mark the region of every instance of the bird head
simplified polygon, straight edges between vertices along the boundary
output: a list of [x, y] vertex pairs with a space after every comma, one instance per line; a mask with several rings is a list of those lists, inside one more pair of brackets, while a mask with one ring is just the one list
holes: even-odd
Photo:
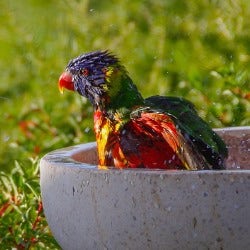
[[[125, 68], [121, 65], [119, 59], [108, 51], [96, 51], [81, 55], [76, 58], [71, 60], [68, 64], [65, 71], [61, 75], [59, 79], [59, 89], [61, 93], [65, 88], [69, 90], [76, 91], [81, 95], [87, 97], [95, 107], [106, 106], [110, 103], [114, 104], [120, 99], [126, 96], [130, 93], [133, 98], [133, 92], [138, 93], [136, 86], [132, 82], [127, 73]], [[139, 97], [141, 97], [139, 93]]]

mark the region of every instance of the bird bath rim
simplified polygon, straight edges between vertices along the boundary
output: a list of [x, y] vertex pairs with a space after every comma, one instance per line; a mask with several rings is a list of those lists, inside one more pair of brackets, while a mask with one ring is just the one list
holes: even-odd
[[[98, 171], [114, 171], [121, 170], [114, 167], [110, 167], [106, 169], [98, 167], [98, 159], [96, 146], [96, 142], [90, 142], [88, 143], [80, 144], [73, 146], [63, 148], [52, 151], [44, 156], [41, 160], [45, 165], [47, 161], [48, 162], [56, 166], [71, 167], [78, 168], [82, 169]], [[179, 174], [187, 171], [191, 173], [199, 172], [200, 173], [214, 173], [218, 171], [219, 173], [231, 171], [235, 172], [239, 171], [240, 172], [250, 171], [250, 161], [248, 162], [248, 166], [242, 166], [238, 167], [228, 166], [234, 164], [230, 161], [232, 161], [231, 151], [232, 145], [229, 145], [229, 157], [227, 165], [225, 170], [218, 170], [214, 171], [208, 170], [196, 170], [192, 171], [188, 170], [171, 170], [155, 169], [137, 168], [139, 169], [125, 168], [121, 171], [134, 171], [155, 173], [159, 173], [159, 171], [166, 172], [169, 174]], [[240, 127], [231, 127], [214, 129], [225, 141], [227, 145], [228, 143], [229, 137], [246, 137], [246, 144], [250, 139], [250, 126], [242, 126]], [[250, 156], [250, 147], [248, 149], [249, 154]], [[81, 153], [84, 152], [84, 155]], [[235, 152], [234, 155], [235, 158]]]

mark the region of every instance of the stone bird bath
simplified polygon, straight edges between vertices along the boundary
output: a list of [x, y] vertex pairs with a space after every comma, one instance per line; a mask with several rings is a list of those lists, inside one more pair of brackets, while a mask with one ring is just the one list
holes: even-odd
[[55, 238], [63, 249], [165, 249], [247, 249], [250, 245], [250, 127], [237, 127], [216, 130], [224, 139], [229, 149], [229, 156], [226, 164], [228, 170], [216, 171], [171, 171], [136, 169], [132, 170], [98, 169], [97, 164], [96, 143], [83, 144], [51, 152], [42, 158], [40, 165], [42, 198], [46, 217]]

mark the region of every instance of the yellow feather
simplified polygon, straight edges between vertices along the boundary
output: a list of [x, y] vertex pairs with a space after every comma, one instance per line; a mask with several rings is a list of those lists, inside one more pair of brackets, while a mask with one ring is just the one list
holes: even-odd
[[109, 136], [111, 131], [110, 130], [110, 126], [108, 120], [105, 120], [104, 124], [102, 126], [100, 131], [97, 135], [98, 152], [99, 158], [100, 163], [98, 164], [103, 165], [107, 164], [105, 162], [106, 155], [105, 157], [107, 143], [108, 139]]

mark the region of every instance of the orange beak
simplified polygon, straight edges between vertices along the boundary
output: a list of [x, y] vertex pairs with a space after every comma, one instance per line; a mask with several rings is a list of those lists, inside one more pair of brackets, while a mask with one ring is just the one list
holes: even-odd
[[64, 87], [65, 88], [69, 90], [74, 91], [74, 88], [73, 77], [71, 73], [67, 71], [66, 71], [62, 73], [59, 79], [58, 86], [60, 92], [62, 95], [64, 91]]

